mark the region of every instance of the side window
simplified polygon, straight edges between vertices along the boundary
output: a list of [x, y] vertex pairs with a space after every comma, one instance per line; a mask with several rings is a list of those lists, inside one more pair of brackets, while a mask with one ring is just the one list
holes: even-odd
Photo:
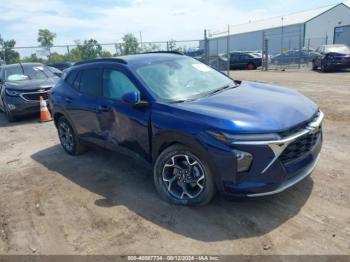
[[76, 77], [75, 78], [74, 82], [73, 80], [73, 86], [72, 84], [73, 88], [74, 88], [78, 90], [79, 90], [80, 79], [81, 73], [82, 72], [78, 72]]
[[119, 71], [115, 70], [105, 69], [103, 73], [103, 96], [107, 98], [113, 99], [120, 100], [123, 95], [130, 92], [139, 91], [136, 87], [127, 76], [123, 73]]
[[74, 82], [74, 79], [75, 81], [77, 75], [77, 71], [71, 71], [68, 75], [65, 80], [70, 86], [73, 86]]
[[80, 92], [88, 95], [97, 96], [99, 95], [99, 70], [97, 69], [85, 69], [87, 70], [82, 70], [80, 73], [80, 79], [79, 88]]
[[250, 59], [251, 57], [247, 54], [241, 54], [240, 59], [240, 61], [246, 61]]
[[231, 54], [230, 59], [231, 62], [238, 62], [239, 60], [239, 54]]

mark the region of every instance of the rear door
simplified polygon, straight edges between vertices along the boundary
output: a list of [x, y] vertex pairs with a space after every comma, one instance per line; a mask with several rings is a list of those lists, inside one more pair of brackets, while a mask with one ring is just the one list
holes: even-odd
[[100, 112], [99, 119], [100, 117], [101, 128], [105, 142], [107, 147], [114, 149], [127, 149], [147, 159], [150, 151], [149, 136], [150, 107], [137, 108], [123, 102], [121, 97], [128, 92], [140, 92], [142, 100], [145, 100], [138, 87], [140, 84], [124, 67], [112, 66], [103, 68], [102, 77], [102, 91], [103, 101], [102, 106], [104, 110]]
[[77, 74], [73, 83], [73, 89], [64, 99], [66, 111], [80, 138], [103, 146], [103, 142], [98, 114], [101, 109], [101, 69], [97, 67], [91, 67], [89, 68], [81, 69]]

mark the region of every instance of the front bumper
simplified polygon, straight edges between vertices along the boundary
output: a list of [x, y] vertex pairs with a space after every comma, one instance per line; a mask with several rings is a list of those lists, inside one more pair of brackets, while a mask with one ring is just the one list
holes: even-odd
[[[22, 116], [34, 114], [40, 112], [40, 100], [37, 100], [37, 97], [35, 97], [35, 100], [30, 100], [23, 95], [30, 94], [37, 94], [32, 92], [33, 93], [21, 93], [20, 95], [16, 96], [11, 96], [5, 95], [5, 99], [4, 100], [6, 104], [7, 107], [13, 116]], [[43, 95], [44, 99], [47, 99], [47, 94], [46, 92], [44, 93], [38, 93], [38, 95]]]
[[40, 102], [38, 101], [25, 101], [22, 97], [18, 96], [14, 97], [6, 96], [5, 101], [6, 104], [12, 115], [16, 116], [27, 115], [36, 113], [40, 112]]
[[330, 68], [337, 69], [341, 69], [350, 68], [350, 59], [345, 59], [343, 60], [338, 60], [329, 62], [328, 67]]
[[[232, 152], [212, 152], [211, 157], [215, 163], [219, 163], [214, 167], [216, 172], [220, 178], [218, 179], [222, 186], [218, 186], [225, 194], [233, 196], [242, 196], [255, 197], [276, 194], [294, 185], [309, 175], [314, 169], [318, 163], [323, 139], [321, 126], [323, 118], [323, 114], [321, 111], [316, 118], [298, 131], [288, 135], [280, 140], [272, 141], [239, 141], [231, 146], [236, 149], [250, 153], [254, 156], [254, 160], [248, 172], [236, 173], [237, 168], [235, 162], [235, 157]], [[285, 157], [293, 153], [290, 149], [300, 150], [303, 145], [299, 145], [299, 141], [304, 142], [305, 138], [309, 138], [314, 137], [313, 143], [303, 153], [291, 158]]]
[[289, 179], [284, 182], [277, 188], [271, 191], [259, 193], [247, 194], [248, 197], [258, 197], [271, 195], [279, 193], [293, 186], [304, 179], [310, 175], [315, 168], [317, 164], [319, 161], [320, 155], [318, 155], [316, 159], [307, 166], [299, 171], [293, 176]]

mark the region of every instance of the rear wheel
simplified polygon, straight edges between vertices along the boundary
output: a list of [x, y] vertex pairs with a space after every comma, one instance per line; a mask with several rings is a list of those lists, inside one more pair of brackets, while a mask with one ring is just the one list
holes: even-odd
[[312, 70], [317, 70], [317, 64], [316, 66], [315, 61], [312, 61]]
[[256, 68], [254, 64], [250, 63], [247, 65], [247, 69], [250, 70], [254, 70]]
[[154, 169], [154, 182], [157, 190], [161, 197], [171, 203], [179, 205], [195, 206], [208, 204], [215, 194], [215, 187], [212, 174], [208, 166], [198, 155], [194, 153], [186, 147], [179, 145], [175, 145], [164, 150], [157, 159]]
[[79, 139], [75, 133], [72, 127], [66, 118], [62, 116], [62, 117], [59, 118], [57, 125], [58, 132], [60, 141], [63, 148], [68, 154], [73, 155], [78, 155], [83, 153], [86, 151], [86, 147]]

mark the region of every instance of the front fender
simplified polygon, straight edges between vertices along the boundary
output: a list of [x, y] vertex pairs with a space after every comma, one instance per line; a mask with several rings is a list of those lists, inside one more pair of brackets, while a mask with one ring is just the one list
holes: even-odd
[[223, 192], [223, 181], [225, 180], [234, 181], [234, 170], [236, 170], [235, 162], [233, 160], [233, 154], [229, 147], [218, 143], [215, 141], [210, 141], [211, 138], [206, 134], [190, 134], [177, 131], [166, 131], [159, 134], [152, 138], [152, 161], [154, 163], [161, 152], [168, 147], [175, 144], [180, 144], [187, 147], [201, 159], [207, 163], [213, 176], [218, 190]]

